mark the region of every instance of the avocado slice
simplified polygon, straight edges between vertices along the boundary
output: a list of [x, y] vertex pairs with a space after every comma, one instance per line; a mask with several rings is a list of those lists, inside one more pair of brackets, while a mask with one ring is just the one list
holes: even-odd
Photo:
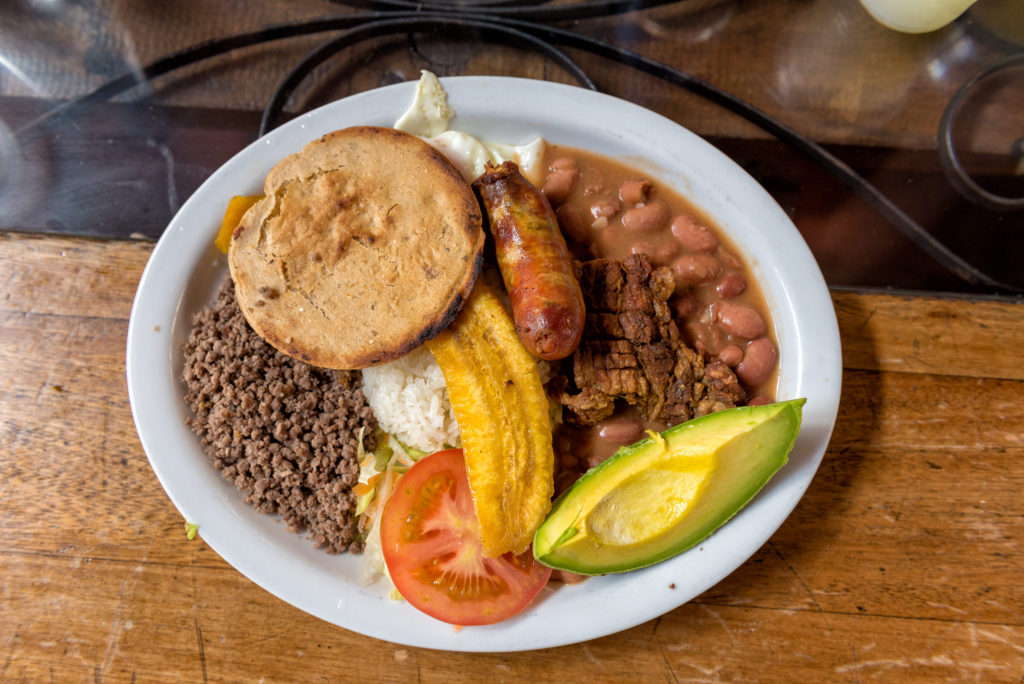
[[766, 405], [731, 409], [679, 424], [622, 449], [588, 472], [555, 502], [551, 512], [535, 534], [533, 547], [536, 559], [550, 567], [588, 575], [623, 572], [648, 566], [678, 554], [702, 541], [741, 509], [787, 461], [799, 430], [804, 398]]

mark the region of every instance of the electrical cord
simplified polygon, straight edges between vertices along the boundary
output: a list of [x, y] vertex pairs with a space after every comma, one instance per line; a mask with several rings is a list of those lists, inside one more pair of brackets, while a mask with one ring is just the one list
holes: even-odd
[[350, 29], [313, 50], [302, 59], [276, 88], [262, 116], [259, 131], [260, 136], [264, 135], [275, 127], [278, 119], [291, 95], [309, 73], [336, 53], [363, 40], [384, 35], [428, 29], [450, 29], [476, 30], [483, 34], [505, 39], [513, 43], [519, 42], [534, 49], [558, 64], [584, 86], [594, 91], [598, 88], [582, 69], [562, 51], [528, 33], [492, 22], [457, 16], [446, 16], [417, 15], [409, 17], [372, 20], [358, 27]]
[[104, 101], [175, 70], [241, 48], [293, 37], [338, 30], [346, 32], [312, 51], [279, 83], [261, 120], [260, 133], [265, 133], [279, 116], [290, 94], [314, 67], [347, 46], [368, 38], [438, 26], [459, 25], [508, 40], [515, 39], [555, 60], [583, 84], [596, 89], [579, 67], [559, 50], [550, 46], [538, 47], [546, 41], [570, 48], [582, 50], [636, 69], [695, 94], [751, 122], [812, 160], [848, 187], [930, 257], [968, 283], [1020, 294], [1024, 289], [998, 280], [974, 267], [939, 241], [851, 167], [805, 136], [751, 104], [703, 80], [625, 48], [567, 30], [517, 18], [524, 15], [550, 20], [565, 18], [561, 12], [573, 9], [572, 18], [590, 17], [599, 9], [613, 14], [666, 4], [671, 0], [590, 0], [575, 5], [557, 6], [506, 7], [501, 4], [474, 8], [474, 12], [454, 14], [456, 7], [435, 12], [434, 6], [397, 0], [352, 0], [342, 3], [358, 7], [413, 9], [409, 11], [366, 12], [276, 24], [259, 30], [199, 43], [157, 60], [139, 70], [122, 75], [85, 94], [55, 107], [14, 132], [17, 136], [77, 106]]
[[431, 2], [415, 2], [408, 0], [329, 0], [334, 3], [362, 9], [442, 13], [464, 13], [471, 6], [471, 14], [493, 18], [519, 18], [533, 22], [578, 20], [610, 16], [649, 9], [669, 4], [679, 4], [679, 0], [585, 0], [581, 2], [559, 5], [546, 5], [547, 0], [536, 4], [532, 2], [515, 4], [511, 2], [497, 2], [478, 5], [462, 5], [455, 3]]
[[363, 13], [275, 24], [258, 30], [202, 42], [171, 53], [137, 69], [114, 78], [91, 91], [66, 101], [47, 111], [18, 128], [13, 134], [19, 136], [70, 111], [95, 103], [107, 101], [134, 88], [177, 70], [236, 50], [275, 41], [335, 30], [342, 30], [379, 17], [378, 13]]
[[[945, 110], [940, 123], [938, 137], [938, 148], [943, 169], [949, 181], [964, 198], [988, 209], [999, 211], [1006, 211], [1024, 208], [1024, 197], [1006, 197], [989, 191], [978, 184], [963, 167], [953, 140], [953, 128], [964, 100], [979, 86], [990, 78], [999, 75], [1008, 70], [1024, 65], [1024, 52], [1010, 57], [981, 70], [970, 79], [956, 92]], [[1024, 160], [1024, 139], [1017, 139], [1009, 153]]]

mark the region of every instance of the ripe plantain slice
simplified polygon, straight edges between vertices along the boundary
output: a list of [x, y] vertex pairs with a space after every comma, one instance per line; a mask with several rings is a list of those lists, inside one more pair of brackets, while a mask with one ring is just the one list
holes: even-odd
[[547, 400], [534, 360], [519, 340], [510, 315], [498, 298], [479, 281], [470, 298], [452, 325], [426, 344], [442, 369], [453, 409], [459, 424], [467, 468], [485, 556], [495, 557], [510, 551], [518, 555], [528, 550], [534, 533], [550, 510], [553, 482], [554, 461], [551, 429]]

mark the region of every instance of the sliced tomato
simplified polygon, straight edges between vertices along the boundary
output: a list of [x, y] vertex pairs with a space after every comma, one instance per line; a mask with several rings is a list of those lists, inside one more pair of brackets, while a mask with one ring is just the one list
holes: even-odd
[[531, 550], [517, 556], [510, 553], [497, 558], [484, 558], [462, 450], [453, 449], [438, 452], [420, 460], [403, 475], [385, 508], [381, 522], [381, 537], [385, 562], [397, 589], [410, 604], [434, 618], [456, 625], [481, 625], [495, 623], [517, 614], [531, 602], [546, 584], [552, 570], [535, 561]]

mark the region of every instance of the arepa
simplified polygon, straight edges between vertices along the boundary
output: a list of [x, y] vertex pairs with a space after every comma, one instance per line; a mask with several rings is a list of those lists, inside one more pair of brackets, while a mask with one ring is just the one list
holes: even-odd
[[263, 339], [282, 352], [316, 366], [337, 369], [358, 369], [396, 359], [439, 333], [453, 320], [472, 289], [481, 266], [484, 241], [480, 208], [470, 187], [451, 163], [421, 139], [391, 128], [355, 127], [329, 133], [276, 165], [265, 179], [264, 197], [247, 212], [232, 237], [228, 258], [238, 301], [246, 320]]

